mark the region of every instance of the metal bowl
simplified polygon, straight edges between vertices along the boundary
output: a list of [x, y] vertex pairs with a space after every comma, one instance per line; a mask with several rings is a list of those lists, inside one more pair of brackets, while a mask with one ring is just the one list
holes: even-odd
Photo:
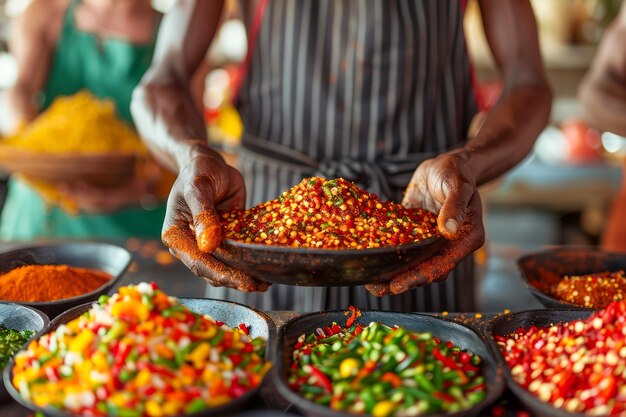
[[558, 247], [527, 255], [521, 258], [517, 262], [523, 281], [529, 290], [545, 307], [561, 309], [579, 309], [588, 310], [587, 308], [574, 304], [556, 299], [550, 295], [550, 287], [555, 285], [566, 275], [573, 275], [577, 276], [606, 271], [626, 270], [626, 254], [612, 253], [593, 247]]
[[[187, 306], [192, 311], [201, 314], [207, 314], [231, 327], [235, 327], [242, 323], [248, 324], [251, 337], [262, 337], [267, 340], [266, 349], [266, 359], [270, 359], [271, 342], [275, 336], [276, 332], [274, 324], [270, 317], [259, 311], [243, 305], [226, 301], [208, 299], [180, 298], [180, 303]], [[72, 417], [73, 415], [61, 410], [49, 407], [41, 408], [23, 398], [11, 383], [14, 364], [13, 358], [4, 370], [4, 384], [10, 395], [23, 406], [31, 410], [43, 412], [46, 416], [55, 417]], [[240, 397], [224, 405], [207, 409], [193, 414], [181, 414], [180, 417], [185, 416], [201, 417], [229, 415], [244, 410], [249, 402], [258, 392], [259, 386]], [[75, 307], [55, 318], [41, 335], [52, 332], [59, 326], [79, 317], [91, 308], [91, 303]]]
[[101, 295], [107, 293], [119, 280], [127, 269], [131, 261], [131, 255], [126, 249], [109, 243], [75, 241], [77, 242], [55, 243], [22, 247], [0, 254], [0, 273], [5, 273], [17, 267], [27, 265], [64, 264], [76, 267], [87, 268], [106, 272], [112, 276], [110, 280], [94, 291], [74, 297], [48, 302], [15, 302], [15, 303], [36, 308], [47, 314], [51, 319], [73, 307], [95, 300]]
[[[458, 413], [448, 414], [433, 414], [429, 416], [462, 417], [475, 416], [501, 396], [504, 390], [503, 370], [501, 364], [496, 361], [486, 343], [478, 334], [468, 327], [445, 319], [423, 314], [374, 311], [363, 311], [359, 321], [363, 323], [378, 322], [388, 325], [399, 325], [410, 330], [420, 332], [429, 332], [444, 341], [451, 341], [463, 349], [466, 349], [480, 356], [482, 360], [481, 369], [486, 379], [487, 395], [484, 401], [470, 409]], [[274, 371], [272, 376], [273, 381], [281, 395], [306, 415], [313, 417], [353, 417], [353, 414], [333, 410], [328, 407], [316, 404], [304, 398], [289, 388], [287, 381], [287, 372], [292, 362], [293, 346], [301, 334], [314, 332], [317, 328], [329, 325], [333, 322], [342, 323], [347, 319], [341, 311], [308, 314], [291, 320], [281, 328], [278, 338], [279, 342], [274, 360]]]
[[[48, 316], [38, 310], [13, 303], [0, 302], [0, 323], [9, 329], [20, 330], [28, 330], [36, 332], [33, 338], [37, 337], [37, 334], [42, 331], [49, 322]], [[10, 398], [8, 393], [4, 386], [0, 384], [0, 403], [3, 403]]]
[[271, 283], [300, 286], [353, 286], [370, 284], [386, 281], [398, 274], [409, 270], [431, 257], [441, 248], [446, 241], [443, 237], [436, 236], [417, 242], [403, 245], [368, 249], [346, 249], [340, 250], [287, 247], [245, 243], [228, 240], [214, 252], [214, 256], [229, 266], [247, 273], [257, 279]]
[[589, 310], [535, 310], [505, 315], [494, 318], [487, 324], [485, 331], [488, 341], [498, 360], [504, 369], [505, 377], [509, 388], [522, 403], [526, 407], [539, 417], [585, 417], [585, 414], [568, 412], [562, 409], [555, 407], [548, 403], [541, 401], [517, 383], [513, 378], [509, 368], [495, 340], [495, 336], [506, 336], [521, 328], [527, 329], [532, 326], [545, 327], [560, 323], [565, 323], [589, 317], [593, 312]]

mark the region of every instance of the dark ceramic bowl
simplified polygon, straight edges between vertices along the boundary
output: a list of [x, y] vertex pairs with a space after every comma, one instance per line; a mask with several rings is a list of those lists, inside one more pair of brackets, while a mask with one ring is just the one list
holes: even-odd
[[53, 318], [71, 308], [97, 299], [100, 295], [105, 294], [117, 283], [127, 269], [131, 261], [131, 255], [126, 249], [109, 243], [93, 242], [75, 242], [45, 244], [34, 246], [25, 246], [0, 254], [0, 273], [4, 273], [19, 266], [30, 265], [57, 264], [65, 264], [75, 267], [86, 268], [103, 271], [111, 275], [111, 279], [99, 288], [91, 292], [82, 295], [50, 302], [15, 302], [19, 304], [29, 306], [40, 310]]
[[[27, 330], [36, 332], [33, 338], [37, 336], [49, 322], [48, 316], [38, 310], [17, 304], [0, 302], [0, 323], [9, 329], [18, 330]], [[0, 403], [7, 401], [10, 397], [3, 384], [0, 388]]]
[[242, 270], [257, 279], [272, 283], [299, 286], [355, 286], [383, 282], [398, 274], [411, 269], [434, 255], [446, 241], [444, 237], [432, 237], [419, 242], [399, 246], [368, 249], [349, 249], [339, 250], [286, 247], [244, 243], [227, 240], [214, 254], [216, 258], [235, 269]]
[[[269, 316], [252, 308], [236, 303], [218, 300], [189, 298], [179, 298], [180, 302], [188, 307], [193, 311], [200, 314], [207, 314], [231, 327], [235, 327], [242, 323], [248, 324], [251, 337], [262, 337], [267, 340], [266, 349], [266, 359], [270, 359], [271, 344], [276, 332], [273, 322]], [[39, 408], [31, 402], [23, 398], [11, 383], [13, 372], [14, 361], [12, 359], [4, 370], [4, 384], [10, 395], [19, 403], [30, 410], [43, 412], [46, 416], [55, 417], [73, 417], [69, 413], [53, 408]], [[219, 407], [214, 407], [197, 413], [180, 415], [179, 417], [186, 416], [200, 417], [217, 416], [226, 416], [244, 410], [252, 398], [257, 394], [259, 386], [239, 398]], [[50, 333], [62, 324], [67, 323], [88, 311], [92, 307], [92, 303], [75, 307], [55, 318], [42, 334]]]
[[539, 417], [585, 417], [585, 414], [568, 412], [563, 409], [557, 408], [548, 403], [541, 401], [517, 383], [513, 378], [509, 368], [495, 340], [495, 336], [506, 336], [521, 328], [527, 329], [533, 326], [546, 327], [561, 323], [565, 323], [586, 318], [594, 312], [588, 310], [535, 310], [499, 316], [491, 320], [487, 325], [485, 330], [488, 341], [498, 360], [504, 369], [504, 373], [509, 388], [522, 403], [526, 407]]
[[561, 309], [587, 309], [578, 305], [559, 300], [550, 295], [550, 288], [556, 285], [566, 275], [573, 275], [577, 276], [608, 271], [626, 270], [626, 254], [622, 254], [606, 252], [594, 247], [560, 247], [546, 250], [524, 256], [517, 261], [523, 281], [529, 290], [545, 307]]
[[[379, 322], [390, 326], [399, 325], [410, 330], [420, 332], [429, 332], [443, 341], [451, 341], [463, 349], [466, 349], [480, 356], [482, 360], [481, 369], [486, 379], [487, 395], [484, 401], [470, 409], [458, 413], [448, 414], [432, 414], [428, 416], [453, 416], [457, 417], [476, 416], [484, 409], [495, 401], [502, 395], [504, 388], [503, 370], [501, 364], [494, 358], [490, 349], [483, 339], [471, 329], [463, 325], [444, 319], [428, 315], [412, 313], [402, 313], [375, 311], [363, 311], [358, 321], [364, 324], [372, 322]], [[342, 311], [329, 312], [308, 314], [291, 320], [281, 328], [278, 338], [278, 345], [274, 362], [273, 381], [281, 395], [306, 415], [313, 417], [349, 417], [353, 414], [332, 410], [331, 408], [317, 404], [304, 398], [289, 388], [287, 381], [289, 368], [292, 362], [293, 347], [300, 335], [314, 332], [317, 328], [329, 325], [333, 322], [344, 323], [346, 319]]]

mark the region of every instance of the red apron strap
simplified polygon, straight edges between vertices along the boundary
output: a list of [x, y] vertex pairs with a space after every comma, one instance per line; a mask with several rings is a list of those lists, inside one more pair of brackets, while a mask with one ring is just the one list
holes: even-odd
[[[486, 110], [486, 104], [476, 77], [473, 62], [469, 53], [467, 50], [467, 39], [466, 41], [466, 52], [468, 60], [470, 72], [470, 77], [472, 88], [474, 92], [477, 106], [479, 111]], [[461, 9], [464, 15], [466, 10], [467, 4], [467, 0], [460, 0], [461, 5]]]
[[233, 92], [231, 100], [234, 103], [238, 97], [241, 86], [248, 72], [253, 52], [256, 46], [259, 30], [268, 4], [268, 0], [260, 0], [257, 6], [254, 17], [248, 36], [248, 46], [246, 56], [240, 67], [237, 78], [233, 82]]

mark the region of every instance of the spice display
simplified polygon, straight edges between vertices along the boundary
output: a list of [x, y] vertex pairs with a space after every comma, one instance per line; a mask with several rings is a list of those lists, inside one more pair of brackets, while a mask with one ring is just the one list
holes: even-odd
[[87, 91], [83, 90], [74, 95], [59, 97], [36, 119], [16, 134], [5, 139], [3, 143], [19, 149], [45, 153], [56, 154], [78, 153], [85, 154], [104, 154], [116, 152], [147, 155], [147, 151], [141, 140], [131, 127], [127, 125], [117, 117], [114, 103], [110, 100], [100, 100]]
[[[373, 322], [366, 326], [357, 323], [344, 328], [336, 323], [310, 334], [301, 336], [294, 347], [293, 362], [288, 380], [291, 389], [315, 403], [355, 414], [371, 414], [376, 417], [397, 416], [407, 416], [445, 412], [452, 413], [467, 409], [483, 401], [486, 396], [485, 379], [479, 368], [480, 358], [470, 352], [463, 351], [452, 343], [441, 341], [429, 333], [416, 333], [397, 326], [390, 327], [380, 323]], [[356, 311], [353, 310], [349, 320], [354, 321]]]
[[50, 406], [66, 410], [72, 413], [91, 416], [158, 417], [190, 413], [221, 405], [239, 397], [259, 385], [270, 364], [264, 360], [265, 341], [260, 338], [250, 338], [245, 322], [233, 329], [207, 316], [194, 313], [163, 292], [154, 284], [141, 283], [135, 286], [122, 287], [111, 297], [103, 296], [87, 313], [30, 343], [27, 350], [16, 353], [12, 383], [23, 397], [40, 406]]
[[332, 180], [316, 177], [306, 179], [277, 198], [244, 211], [221, 212], [225, 238], [248, 243], [315, 248], [340, 249], [361, 249], [400, 245], [420, 241], [438, 234], [436, 215], [423, 209], [407, 209], [397, 203], [381, 201], [376, 195], [366, 192], [347, 180], [341, 178]]
[[44, 302], [73, 297], [91, 292], [99, 288], [112, 278], [111, 274], [101, 271], [62, 265], [26, 265], [8, 271], [0, 276], [0, 299], [4, 300], [22, 302]]
[[516, 382], [541, 400], [568, 411], [593, 415], [624, 415], [626, 411], [626, 380], [623, 375], [626, 370], [626, 302], [615, 303], [583, 320], [541, 328], [520, 329], [508, 336], [495, 338]]
[[12, 355], [20, 349], [20, 347], [24, 344], [34, 335], [35, 331], [9, 329], [0, 323], [0, 370], [4, 368]]
[[623, 271], [617, 271], [615, 272], [604, 272], [579, 276], [566, 276], [561, 279], [555, 287], [553, 291], [553, 296], [563, 301], [589, 308], [606, 308], [610, 303], [623, 300], [626, 292], [626, 278]]

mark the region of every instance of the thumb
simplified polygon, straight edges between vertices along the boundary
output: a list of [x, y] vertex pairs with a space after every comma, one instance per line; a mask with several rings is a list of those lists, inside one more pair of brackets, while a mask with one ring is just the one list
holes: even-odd
[[458, 189], [452, 192], [447, 196], [442, 205], [438, 217], [438, 230], [448, 239], [453, 239], [458, 236], [458, 232], [465, 219], [468, 205], [470, 200], [476, 190], [468, 183], [463, 183]]
[[185, 189], [185, 199], [192, 218], [192, 222], [191, 226], [196, 238], [197, 244], [201, 252], [210, 253], [220, 246], [222, 241], [222, 227], [214, 203], [214, 187], [206, 177], [202, 177], [194, 180], [192, 184]]

